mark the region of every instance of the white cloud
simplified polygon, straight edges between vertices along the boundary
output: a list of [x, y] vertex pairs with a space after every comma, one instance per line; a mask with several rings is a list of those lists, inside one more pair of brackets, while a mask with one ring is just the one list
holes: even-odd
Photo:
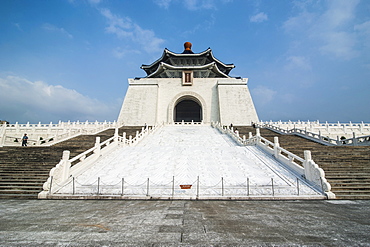
[[305, 4], [299, 5], [300, 12], [295, 16], [290, 17], [283, 25], [283, 29], [288, 33], [299, 39], [301, 43], [307, 46], [300, 49], [313, 48], [320, 51], [326, 55], [345, 60], [351, 59], [359, 55], [358, 47], [356, 47], [357, 41], [357, 37], [354, 30], [355, 10], [359, 2], [358, 0], [349, 1], [345, 0], [332, 0], [327, 2], [327, 4], [323, 10], [320, 6], [318, 9], [314, 2], [308, 1], [304, 2]]
[[320, 50], [327, 54], [332, 54], [336, 56], [337, 58], [341, 58], [347, 60], [351, 59], [359, 55], [359, 53], [355, 48], [356, 42], [356, 38], [354, 34], [353, 33], [343, 32], [329, 32], [322, 34], [322, 36], [323, 42], [320, 48]]
[[255, 15], [250, 17], [250, 21], [253, 22], [259, 23], [265, 21], [269, 20], [268, 19], [267, 13], [266, 15], [264, 12], [261, 12]]
[[370, 21], [366, 21], [368, 22], [365, 22], [361, 24], [356, 25], [354, 26], [354, 30], [358, 31], [359, 32], [364, 35], [370, 35]]
[[221, 2], [222, 4], [226, 4], [232, 2], [233, 0], [183, 0], [154, 0], [154, 3], [163, 8], [168, 9], [172, 3], [181, 3], [185, 9], [192, 11], [216, 9], [217, 7], [217, 2]]
[[88, 0], [89, 3], [93, 5], [95, 4], [95, 5], [100, 3], [102, 1], [100, 0]]
[[354, 26], [354, 29], [359, 37], [359, 38], [364, 46], [368, 51], [369, 53], [370, 43], [370, 21], [367, 21], [365, 22]]
[[135, 23], [128, 17], [122, 17], [115, 15], [108, 9], [101, 9], [101, 13], [108, 21], [108, 26], [105, 30], [109, 33], [115, 34], [118, 38], [123, 39], [127, 39], [131, 41], [140, 45], [145, 51], [150, 52], [157, 52], [162, 50], [162, 45], [165, 41], [163, 39], [156, 37], [155, 33], [151, 30], [144, 29]]
[[154, 1], [157, 5], [166, 9], [168, 9], [170, 4], [172, 0], [154, 0]]
[[192, 10], [209, 9], [214, 9], [216, 8], [215, 1], [213, 0], [184, 0], [183, 3], [186, 9], [187, 8], [188, 10]]
[[100, 118], [114, 114], [114, 109], [106, 104], [83, 95], [76, 91], [59, 85], [50, 85], [41, 81], [37, 81], [33, 82], [23, 78], [15, 76], [8, 76], [4, 78], [0, 78], [0, 99], [7, 104], [1, 104], [0, 111], [0, 118], [10, 121], [15, 121], [24, 122], [28, 121], [32, 122], [47, 121], [51, 119], [74, 120], [105, 120]]
[[47, 23], [46, 23], [42, 25], [42, 28], [45, 30], [52, 32], [56, 32], [64, 35], [71, 39], [73, 39], [73, 35], [72, 35], [63, 28], [59, 28], [51, 24]]
[[19, 31], [23, 32], [23, 30], [20, 25], [19, 23], [13, 23], [13, 24]]
[[294, 70], [298, 69], [303, 70], [311, 70], [311, 65], [309, 59], [305, 57], [301, 56], [289, 56], [286, 60], [289, 62], [285, 65], [285, 69], [290, 70]]
[[127, 56], [127, 55], [132, 54], [140, 54], [140, 51], [136, 50], [133, 50], [129, 48], [116, 47], [113, 51], [113, 56], [119, 59], [120, 59]]
[[286, 21], [283, 24], [283, 29], [288, 33], [298, 32], [305, 31], [305, 30], [301, 28], [306, 28], [311, 26], [315, 20], [316, 17], [315, 14], [306, 12], [307, 11], [303, 11], [296, 16], [291, 17]]
[[266, 105], [268, 104], [274, 99], [277, 92], [264, 86], [259, 86], [251, 90], [252, 91], [253, 99], [256, 103], [258, 105]]
[[358, 5], [360, 1], [358, 0], [350, 0], [352, 1], [344, 0], [332, 0], [328, 2], [328, 8], [326, 12], [324, 14], [322, 19], [326, 26], [331, 29], [336, 28], [341, 28], [346, 25], [355, 17], [355, 9], [357, 5]]

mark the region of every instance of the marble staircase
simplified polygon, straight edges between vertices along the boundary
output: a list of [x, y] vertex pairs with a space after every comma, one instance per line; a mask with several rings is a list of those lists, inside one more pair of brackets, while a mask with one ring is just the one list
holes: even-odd
[[[313, 159], [324, 169], [327, 179], [332, 186], [332, 190], [336, 195], [338, 199], [370, 199], [370, 147], [363, 146], [355, 147], [340, 147], [326, 146], [308, 140], [301, 137], [290, 135], [282, 135], [266, 129], [261, 129], [261, 135], [273, 142], [273, 136], [278, 136], [281, 147], [303, 158], [303, 150], [311, 150]], [[80, 136], [49, 147], [4, 147], [0, 148], [0, 198], [37, 198], [37, 194], [42, 190], [42, 186], [49, 174], [50, 169], [58, 163], [64, 150], [71, 150], [71, 158], [86, 150], [94, 145], [96, 136]], [[247, 127], [237, 126], [239, 134], [248, 136], [249, 131], [255, 134], [255, 129], [251, 127]], [[136, 131], [140, 131], [141, 127], [126, 128], [119, 130], [120, 136], [124, 131], [129, 135], [135, 136]], [[110, 129], [96, 135], [101, 137], [102, 142], [113, 135], [115, 129]]]
[[[82, 135], [54, 145], [50, 147], [35, 147], [31, 146], [25, 147], [4, 147], [0, 148], [0, 199], [5, 198], [36, 199], [38, 194], [42, 189], [43, 184], [49, 176], [49, 171], [61, 160], [63, 150], [71, 150], [71, 158], [81, 153], [94, 146], [96, 137], [99, 136], [102, 142], [114, 135], [114, 129], [110, 129], [105, 131], [101, 132], [96, 135]], [[127, 136], [131, 135], [135, 137], [136, 131], [141, 131], [141, 127], [129, 127], [127, 126], [119, 129], [119, 135], [126, 131]]]
[[[313, 160], [325, 171], [326, 177], [332, 188], [332, 192], [336, 194], [337, 199], [370, 199], [370, 146], [358, 146], [354, 147], [348, 146], [326, 146], [295, 135], [282, 135], [267, 129], [261, 129], [261, 136], [271, 141], [277, 135], [281, 147], [301, 157], [303, 157], [304, 150], [311, 150]], [[249, 131], [255, 134], [255, 129], [251, 127], [236, 126], [240, 134], [248, 136]]]

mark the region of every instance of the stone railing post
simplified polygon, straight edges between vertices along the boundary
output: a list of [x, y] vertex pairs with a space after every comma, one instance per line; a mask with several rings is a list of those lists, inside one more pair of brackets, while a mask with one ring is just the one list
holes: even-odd
[[353, 146], [357, 146], [358, 145], [355, 132], [353, 132], [353, 139], [352, 144]]
[[64, 181], [68, 179], [69, 177], [69, 172], [71, 164], [70, 164], [69, 160], [70, 156], [70, 152], [69, 150], [65, 150], [64, 152], [63, 150], [62, 161], [62, 165], [63, 169], [61, 181]]
[[114, 138], [114, 142], [118, 142], [118, 138], [119, 136], [118, 132], [118, 128], [115, 128]]
[[94, 152], [95, 155], [100, 156], [101, 147], [100, 144], [100, 137], [96, 137], [95, 147]]
[[338, 146], [342, 144], [340, 141], [340, 139], [338, 135], [337, 136], [336, 140], [337, 138], [336, 142]]
[[305, 159], [303, 163], [304, 169], [304, 173], [306, 180], [310, 181], [316, 188], [321, 190], [325, 193], [329, 200], [335, 198], [335, 194], [332, 193], [330, 184], [327, 181], [325, 177], [325, 173], [323, 169], [318, 166], [312, 159], [311, 153], [309, 150], [305, 150], [304, 153], [304, 159]]
[[260, 128], [256, 128], [256, 142], [257, 144], [260, 143], [261, 137], [260, 132]]
[[123, 132], [122, 138], [122, 142], [125, 146], [126, 142], [126, 132]]
[[41, 145], [41, 139], [42, 137], [41, 136], [37, 136], [36, 145], [39, 145], [37, 146]]
[[19, 133], [20, 131], [19, 125], [17, 121], [15, 124], [16, 133]]
[[5, 143], [6, 131], [6, 124], [4, 123], [1, 128], [0, 133], [0, 147], [3, 147]]
[[48, 137], [51, 133], [52, 127], [52, 122], [50, 122], [47, 132]]
[[280, 147], [278, 137], [274, 137], [274, 154], [275, 158], [278, 158], [279, 152], [280, 154], [279, 147]]
[[260, 136], [258, 137], [262, 136], [260, 134], [260, 129], [258, 127], [256, 130], [256, 136]]

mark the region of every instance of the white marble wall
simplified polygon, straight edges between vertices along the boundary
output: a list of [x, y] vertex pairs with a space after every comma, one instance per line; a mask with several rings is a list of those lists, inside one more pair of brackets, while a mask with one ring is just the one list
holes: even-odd
[[144, 78], [139, 80], [129, 79], [129, 86], [118, 120], [119, 123], [126, 125], [153, 125], [156, 123], [172, 123], [174, 118], [174, 110], [177, 103], [185, 98], [192, 99], [200, 104], [202, 108], [202, 118], [204, 123], [221, 122], [225, 124], [244, 125], [248, 125], [252, 122], [257, 122], [258, 118], [247, 85], [247, 79], [223, 78], [194, 78], [192, 86], [183, 86], [181, 78]]
[[256, 110], [248, 88], [246, 84], [248, 79], [244, 79], [238, 83], [238, 82], [230, 80], [220, 81], [218, 84], [218, 90], [220, 102], [219, 106], [220, 108], [220, 122], [224, 125], [251, 125], [252, 122], [258, 122], [258, 118]]
[[145, 124], [153, 126], [157, 121], [156, 117], [158, 97], [158, 85], [151, 83], [141, 84], [137, 83], [135, 84], [131, 84], [132, 79], [130, 79], [128, 84], [130, 84], [123, 103], [118, 120], [118, 124], [123, 124], [127, 126], [144, 126]]

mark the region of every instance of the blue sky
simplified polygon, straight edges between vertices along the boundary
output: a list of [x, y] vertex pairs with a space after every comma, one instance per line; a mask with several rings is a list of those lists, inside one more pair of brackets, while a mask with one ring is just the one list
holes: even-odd
[[260, 120], [316, 120], [334, 122], [370, 122], [370, 1], [364, 0], [304, 0], [300, 1], [276, 0], [109, 0], [62, 0], [46, 1], [2, 0], [0, 7], [0, 119], [15, 122], [45, 123], [71, 120], [112, 121], [117, 118], [127, 87], [127, 78], [144, 77], [145, 73], [139, 66], [151, 63], [161, 56], [164, 48], [180, 54], [183, 50], [183, 43], [187, 41], [193, 42], [193, 52], [201, 52], [210, 47], [215, 57], [225, 63], [233, 63], [236, 67], [229, 75], [250, 78], [248, 83]]

